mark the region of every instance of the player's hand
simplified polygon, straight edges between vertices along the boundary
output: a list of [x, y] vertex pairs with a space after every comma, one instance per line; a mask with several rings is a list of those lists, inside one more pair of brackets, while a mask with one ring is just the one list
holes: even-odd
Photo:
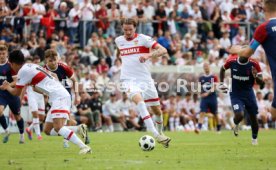
[[220, 85], [219, 83], [218, 89], [223, 93], [228, 93], [228, 89], [229, 90], [227, 86], [228, 85], [226, 85], [222, 83]]
[[229, 53], [232, 54], [237, 54], [241, 51], [242, 47], [243, 46], [237, 45], [232, 45], [229, 50]]
[[147, 59], [148, 60], [150, 57], [150, 55], [148, 54], [146, 54], [142, 56], [139, 58], [139, 60], [141, 63], [145, 63]]
[[252, 73], [254, 77], [255, 79], [256, 77], [258, 72], [257, 72], [256, 68], [252, 66]]
[[7, 90], [10, 85], [9, 82], [8, 82], [5, 80], [0, 87], [1, 90]]

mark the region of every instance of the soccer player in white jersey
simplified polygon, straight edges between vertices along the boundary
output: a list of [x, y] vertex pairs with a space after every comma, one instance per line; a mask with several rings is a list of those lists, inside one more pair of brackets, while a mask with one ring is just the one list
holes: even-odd
[[15, 96], [19, 96], [21, 93], [23, 88], [28, 85], [32, 85], [35, 91], [48, 96], [49, 98], [49, 103], [51, 104], [51, 108], [48, 114], [47, 114], [45, 126], [48, 124], [53, 124], [53, 128], [50, 134], [54, 136], [59, 135], [67, 139], [81, 148], [79, 154], [84, 154], [91, 153], [91, 148], [83, 143], [74, 132], [74, 131], [65, 126], [66, 122], [69, 118], [71, 104], [71, 100], [70, 95], [66, 89], [53, 77], [49, 74], [43, 68], [38, 65], [30, 63], [25, 63], [24, 56], [20, 50], [16, 50], [11, 52], [9, 56], [9, 61], [13, 70], [18, 73], [16, 85], [13, 89], [6, 80], [0, 87], [1, 90], [6, 90], [10, 93]]
[[[152, 132], [158, 143], [162, 143], [164, 147], [168, 147], [171, 139], [163, 134], [162, 130], [163, 126], [162, 113], [158, 96], [154, 83], [149, 70], [149, 59], [153, 57], [160, 57], [167, 54], [167, 50], [150, 37], [140, 34], [135, 33], [136, 29], [137, 23], [134, 19], [129, 18], [127, 19], [122, 19], [121, 24], [123, 29], [124, 35], [117, 37], [115, 41], [118, 51], [118, 56], [120, 56], [122, 60], [121, 76], [120, 79], [129, 97], [137, 106], [139, 112], [142, 118], [146, 125], [148, 130]], [[156, 120], [157, 130], [154, 125], [153, 121], [147, 109], [148, 105], [156, 116]]]

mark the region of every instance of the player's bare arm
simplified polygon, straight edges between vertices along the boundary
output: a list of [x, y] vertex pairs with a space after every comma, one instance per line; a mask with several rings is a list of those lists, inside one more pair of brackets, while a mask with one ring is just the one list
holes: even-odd
[[14, 87], [16, 88], [11, 87], [10, 83], [6, 81], [4, 81], [2, 85], [0, 87], [1, 90], [6, 90], [11, 94], [15, 96], [20, 96], [21, 92], [22, 92], [22, 88]]
[[120, 59], [120, 51], [118, 47], [117, 48], [116, 58]]
[[78, 91], [79, 93], [79, 88], [77, 80], [74, 74], [73, 74], [71, 78], [69, 79], [71, 80], [73, 84], [72, 85], [73, 91], [75, 95], [75, 99], [74, 104], [77, 105], [80, 103], [80, 97]]
[[151, 50], [153, 51], [149, 53], [144, 55], [139, 58], [140, 62], [143, 63], [150, 58], [155, 57], [160, 57], [166, 54], [167, 54], [167, 50], [162, 46], [159, 44], [158, 44]]
[[230, 48], [229, 53], [234, 54], [238, 54], [240, 56], [248, 58], [254, 54], [254, 50], [248, 46], [234, 45]]

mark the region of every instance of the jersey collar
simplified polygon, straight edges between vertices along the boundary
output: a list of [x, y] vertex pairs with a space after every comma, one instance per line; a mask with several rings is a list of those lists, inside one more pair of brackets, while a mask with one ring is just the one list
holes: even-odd
[[58, 68], [58, 66], [55, 70], [51, 70], [46, 64], [46, 68], [50, 71], [53, 72], [57, 70]]
[[249, 63], [249, 58], [248, 61], [245, 63], [241, 63], [239, 60], [239, 56], [237, 59], [238, 64], [243, 65], [245, 65]]
[[134, 38], [128, 39], [124, 38], [128, 41], [131, 41], [138, 37], [138, 34], [136, 32], [133, 37]]

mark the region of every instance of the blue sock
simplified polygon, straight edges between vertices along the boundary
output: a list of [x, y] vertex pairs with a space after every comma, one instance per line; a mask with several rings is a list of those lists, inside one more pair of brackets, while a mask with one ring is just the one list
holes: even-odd
[[4, 130], [6, 130], [8, 126], [6, 120], [5, 116], [3, 114], [0, 118], [0, 123], [2, 126]]
[[202, 128], [202, 124], [200, 122], [198, 125], [199, 130], [200, 129]]
[[219, 123], [217, 126], [217, 131], [220, 131], [221, 129], [221, 125]]
[[24, 121], [22, 117], [18, 122], [17, 120], [17, 124], [20, 134], [23, 134], [24, 132]]

